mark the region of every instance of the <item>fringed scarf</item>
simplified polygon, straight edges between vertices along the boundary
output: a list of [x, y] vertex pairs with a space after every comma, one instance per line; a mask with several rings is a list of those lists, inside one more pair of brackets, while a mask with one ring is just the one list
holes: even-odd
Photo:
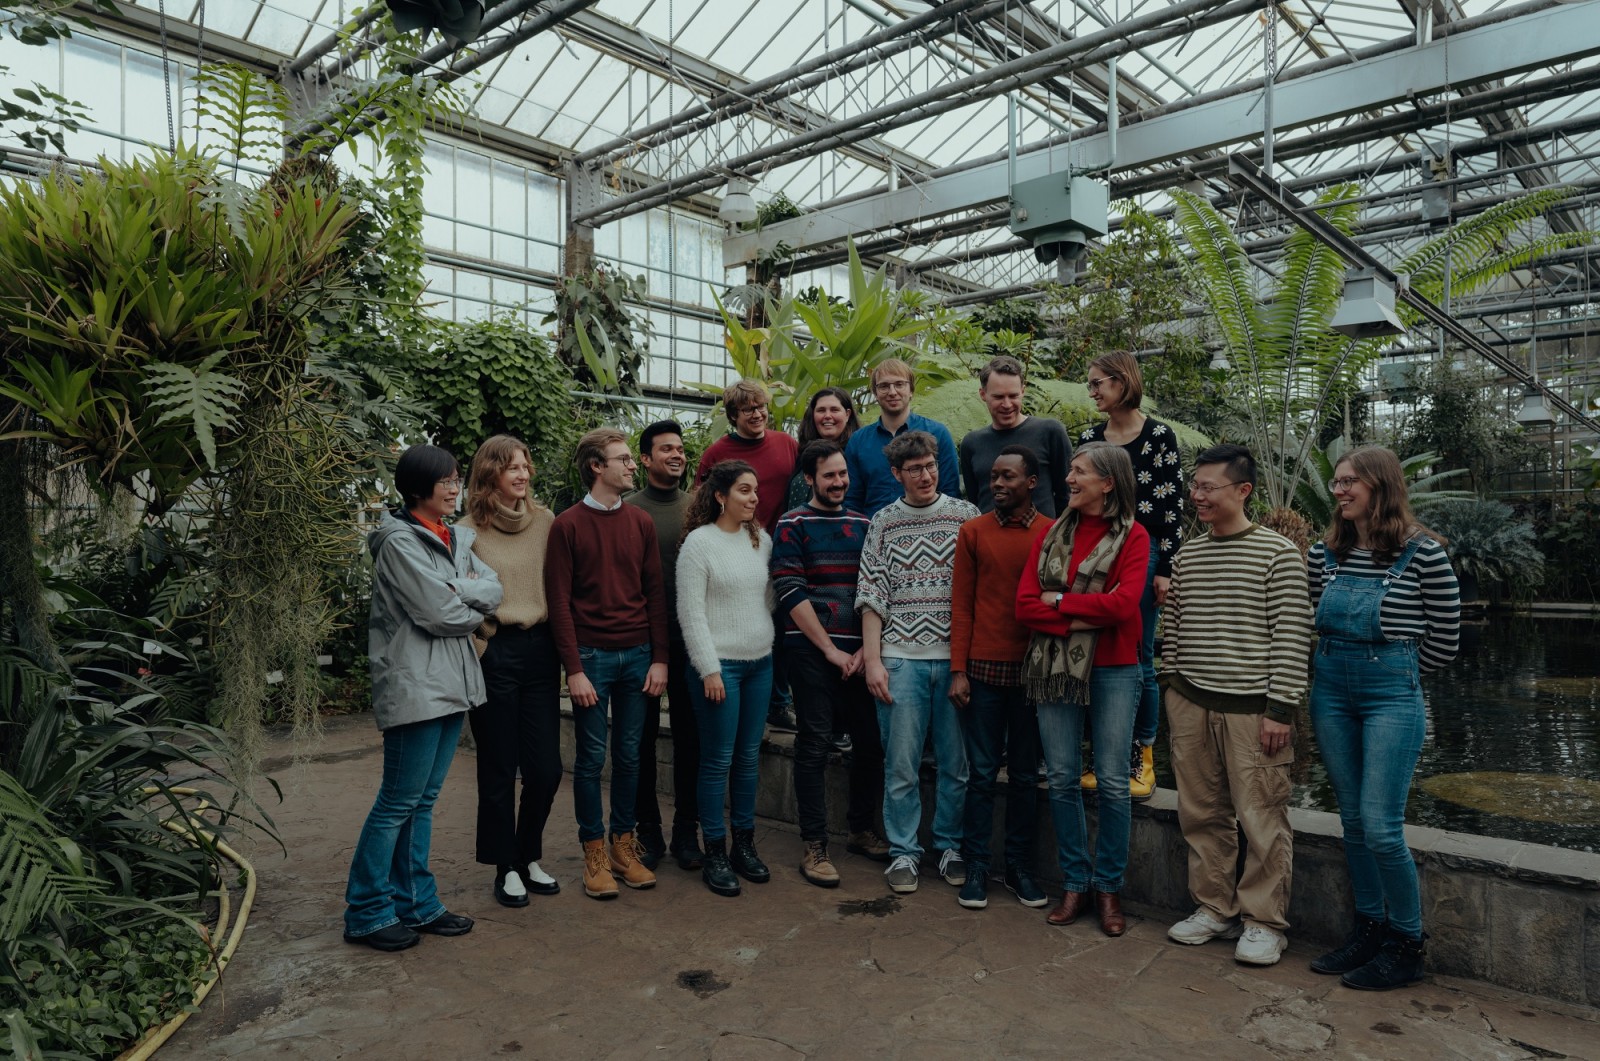
[[[1085, 704], [1089, 702], [1090, 679], [1100, 629], [1076, 631], [1064, 637], [1038, 632], [1032, 635], [1023, 665], [1023, 684], [1034, 703], [1061, 702]], [[1079, 565], [1069, 589], [1065, 578], [1071, 566], [1074, 538], [1080, 519], [1071, 511], [1051, 527], [1040, 549], [1038, 572], [1042, 592], [1101, 593], [1134, 521], [1129, 513], [1111, 522], [1110, 528]]]

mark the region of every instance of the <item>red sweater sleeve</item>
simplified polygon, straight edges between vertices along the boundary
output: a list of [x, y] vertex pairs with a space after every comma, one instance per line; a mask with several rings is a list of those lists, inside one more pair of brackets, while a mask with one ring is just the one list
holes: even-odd
[[556, 650], [569, 679], [573, 675], [583, 673], [579, 656], [574, 619], [571, 609], [573, 572], [570, 535], [571, 523], [558, 518], [552, 526], [547, 544], [544, 574], [545, 587], [549, 611], [549, 625]]
[[955, 548], [951, 608], [950, 671], [965, 672], [971, 644], [976, 601], [976, 534], [969, 522], [960, 529]]
[[1137, 618], [1148, 566], [1149, 546], [1148, 534], [1136, 522], [1131, 528], [1107, 582], [1112, 587], [1111, 591], [1095, 594], [1066, 593], [1059, 612], [1039, 601], [1042, 589], [1037, 570], [1043, 540], [1049, 529], [1045, 528], [1036, 539], [1024, 566], [1018, 590], [1016, 612], [1018, 620], [1031, 629], [1056, 636], [1069, 636], [1072, 619], [1081, 619], [1101, 627], [1117, 626]]

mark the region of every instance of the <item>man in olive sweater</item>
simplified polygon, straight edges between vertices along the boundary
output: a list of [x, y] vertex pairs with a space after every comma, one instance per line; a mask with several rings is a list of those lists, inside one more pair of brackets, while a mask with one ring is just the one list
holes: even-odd
[[[602, 427], [579, 440], [575, 461], [589, 493], [555, 518], [548, 543], [545, 574], [552, 634], [565, 671], [574, 712], [577, 747], [572, 772], [575, 813], [583, 848], [585, 893], [594, 898], [615, 898], [618, 892], [613, 876], [635, 889], [654, 886], [654, 873], [640, 861], [635, 819], [639, 756], [648, 696], [660, 696], [667, 681], [668, 615], [655, 527], [643, 510], [623, 502], [622, 494], [633, 487], [635, 460], [621, 431]], [[612, 740], [610, 843], [608, 850], [600, 781], [609, 736]], [[613, 716], [608, 730], [607, 707]]]
[[647, 708], [641, 746], [638, 798], [638, 831], [648, 867], [654, 869], [662, 854], [669, 851], [684, 870], [699, 869], [703, 855], [698, 844], [697, 782], [700, 756], [698, 726], [686, 682], [687, 656], [676, 610], [676, 560], [691, 495], [680, 487], [687, 463], [680, 424], [666, 419], [646, 426], [639, 439], [640, 461], [646, 472], [646, 486], [625, 495], [623, 500], [642, 509], [654, 524], [659, 548], [668, 613], [669, 647], [666, 693], [673, 749], [674, 817], [670, 846], [664, 843], [658, 795], [656, 749], [659, 736], [661, 698], [652, 698]]
[[[1312, 618], [1305, 560], [1290, 540], [1250, 521], [1244, 507], [1255, 485], [1256, 467], [1248, 448], [1223, 444], [1199, 453], [1189, 493], [1208, 535], [1188, 540], [1176, 558], [1166, 604], [1161, 682], [1169, 721], [1171, 762], [1178, 795], [1180, 828], [1189, 847], [1189, 888], [1198, 908], [1168, 931], [1169, 938], [1188, 945], [1238, 937], [1235, 960], [1256, 965], [1276, 964], [1284, 948], [1293, 861], [1293, 833], [1289, 820], [1292, 712], [1307, 690]], [[1243, 870], [1238, 874], [1238, 831], [1243, 830], [1247, 846]]]

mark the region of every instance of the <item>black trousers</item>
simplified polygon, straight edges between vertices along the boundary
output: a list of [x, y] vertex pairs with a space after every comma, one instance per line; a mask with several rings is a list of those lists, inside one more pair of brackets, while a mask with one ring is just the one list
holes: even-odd
[[[673, 827], [675, 831], [692, 831], [698, 824], [697, 788], [700, 762], [700, 745], [698, 725], [687, 684], [689, 667], [686, 650], [681, 640], [675, 638], [670, 642], [666, 696], [673, 747], [673, 778], [675, 797]], [[662, 825], [662, 819], [657, 790], [658, 766], [656, 755], [660, 726], [660, 697], [648, 701], [640, 753], [636, 815], [639, 824]]]
[[[522, 866], [542, 858], [542, 835], [564, 770], [560, 759], [559, 661], [547, 623], [528, 628], [500, 626], [481, 660], [489, 699], [468, 714], [477, 750], [478, 800], [476, 862], [487, 865]], [[516, 780], [519, 769], [523, 779], [519, 807], [516, 798]]]
[[825, 772], [833, 733], [845, 729], [853, 735], [846, 823], [853, 833], [873, 828], [883, 799], [884, 755], [874, 702], [861, 673], [847, 681], [813, 644], [789, 642], [785, 649], [798, 729], [795, 745], [794, 781], [802, 838], [807, 841], [824, 840], [828, 837], [825, 797]]

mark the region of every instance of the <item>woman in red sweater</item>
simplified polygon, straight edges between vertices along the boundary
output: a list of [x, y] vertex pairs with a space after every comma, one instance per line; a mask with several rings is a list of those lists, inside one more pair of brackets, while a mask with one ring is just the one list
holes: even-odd
[[[1041, 744], [1046, 763], [1065, 894], [1046, 917], [1052, 925], [1069, 925], [1084, 912], [1093, 893], [1103, 932], [1118, 937], [1126, 928], [1119, 897], [1128, 856], [1131, 819], [1128, 774], [1122, 760], [1130, 741], [1142, 683], [1139, 656], [1141, 626], [1139, 605], [1149, 560], [1149, 534], [1135, 521], [1136, 489], [1131, 460], [1121, 448], [1103, 441], [1082, 445], [1073, 458], [1067, 480], [1070, 493], [1068, 511], [1039, 536], [1022, 571], [1016, 606], [1018, 620], [1034, 632], [1023, 664], [1023, 682], [1038, 709]], [[1090, 858], [1079, 780], [1085, 716], [1093, 719], [1095, 767], [1099, 775], [1099, 826], [1095, 854]]]

